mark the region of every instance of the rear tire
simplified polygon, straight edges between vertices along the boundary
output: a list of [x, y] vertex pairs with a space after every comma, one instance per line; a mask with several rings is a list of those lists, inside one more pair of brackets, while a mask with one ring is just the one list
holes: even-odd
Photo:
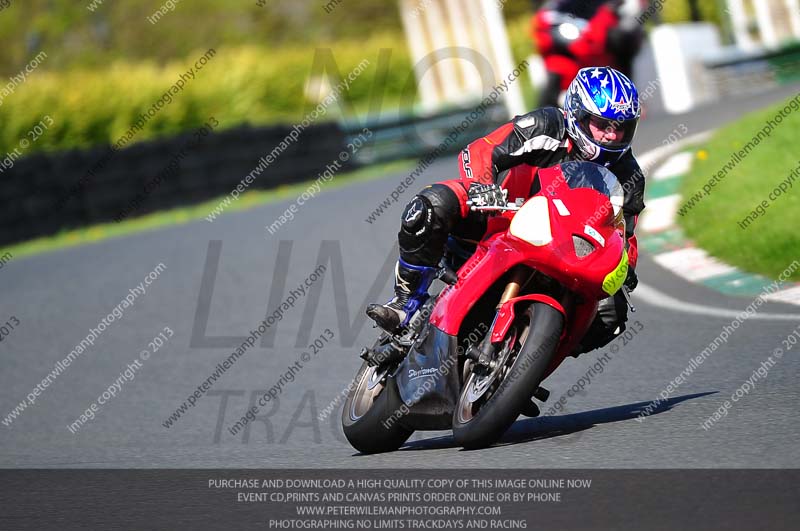
[[529, 402], [534, 391], [540, 384], [544, 374], [556, 351], [563, 326], [563, 316], [559, 311], [544, 303], [533, 303], [526, 311], [518, 316], [508, 334], [507, 341], [512, 340], [515, 344], [509, 345], [510, 351], [502, 367], [502, 380], [489, 384], [484, 392], [479, 395], [481, 382], [479, 373], [472, 371], [466, 380], [453, 417], [453, 434], [456, 443], [467, 449], [475, 449], [489, 446], [498, 440], [513, 423]]
[[342, 413], [343, 432], [352, 446], [361, 453], [370, 454], [394, 451], [401, 447], [414, 431], [401, 424], [403, 402], [400, 398], [394, 378], [386, 376], [384, 384], [380, 382], [382, 369], [371, 366], [364, 362], [354, 380], [354, 384], [346, 399]]

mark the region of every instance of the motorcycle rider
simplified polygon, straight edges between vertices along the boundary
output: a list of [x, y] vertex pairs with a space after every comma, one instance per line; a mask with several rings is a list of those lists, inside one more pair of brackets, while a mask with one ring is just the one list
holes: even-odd
[[[485, 230], [485, 215], [470, 212], [467, 200], [486, 205], [506, 204], [506, 190], [515, 186], [505, 171], [522, 163], [535, 167], [546, 168], [571, 160], [591, 161], [605, 166], [614, 173], [624, 189], [623, 209], [630, 266], [625, 285], [632, 291], [638, 282], [634, 269], [639, 254], [634, 230], [638, 216], [644, 207], [644, 176], [630, 149], [640, 114], [638, 91], [628, 77], [611, 67], [593, 67], [581, 69], [568, 88], [565, 108], [547, 107], [519, 116], [484, 137], [469, 144], [459, 155], [460, 178], [437, 183], [426, 187], [410, 201], [403, 212], [398, 235], [400, 254], [395, 270], [395, 296], [387, 304], [370, 304], [366, 312], [381, 328], [392, 333], [405, 326], [425, 299], [450, 235], [479, 240]], [[603, 346], [625, 330], [627, 304], [621, 291], [614, 296], [601, 300], [597, 316], [580, 347], [583, 352]], [[537, 192], [533, 189], [526, 189], [526, 198]]]

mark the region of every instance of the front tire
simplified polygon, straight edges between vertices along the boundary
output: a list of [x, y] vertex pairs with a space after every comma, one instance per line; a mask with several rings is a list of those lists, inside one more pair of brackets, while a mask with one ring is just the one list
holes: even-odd
[[414, 431], [401, 425], [404, 404], [400, 398], [394, 378], [387, 376], [384, 368], [371, 366], [365, 362], [357, 373], [352, 388], [348, 394], [342, 413], [342, 425], [345, 436], [352, 446], [361, 453], [370, 454], [394, 451], [401, 447]]
[[538, 387], [549, 364], [558, 346], [563, 326], [563, 315], [557, 310], [543, 303], [533, 303], [515, 321], [508, 333], [496, 367], [490, 371], [479, 368], [471, 370], [466, 380], [453, 417], [453, 434], [456, 443], [467, 449], [475, 449], [489, 446], [498, 440], [513, 423], [530, 400], [533, 392]]

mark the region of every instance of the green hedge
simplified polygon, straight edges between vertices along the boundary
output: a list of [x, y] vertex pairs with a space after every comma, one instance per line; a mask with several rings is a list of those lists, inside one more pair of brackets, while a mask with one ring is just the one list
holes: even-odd
[[[0, 152], [10, 152], [45, 115], [51, 116], [55, 124], [26, 150], [25, 154], [44, 149], [58, 149], [114, 142], [130, 128], [140, 114], [145, 114], [206, 51], [200, 49], [187, 60], [158, 66], [153, 63], [132, 63], [119, 61], [102, 70], [83, 69], [61, 72], [37, 70], [5, 100], [0, 108]], [[137, 135], [134, 141], [180, 132], [201, 125], [213, 114], [225, 128], [246, 122], [255, 124], [298, 121], [316, 102], [306, 101], [305, 86], [310, 74], [314, 48], [283, 48], [280, 53], [260, 47], [244, 46], [239, 48], [217, 49], [215, 55], [173, 99], [172, 103], [162, 107]], [[368, 99], [374, 77], [380, 48], [394, 48], [386, 88], [386, 100], [397, 99], [410, 71], [410, 66], [404, 42], [392, 36], [379, 36], [360, 42], [339, 43], [331, 48], [341, 73], [344, 77], [366, 58], [371, 63], [342, 97], [357, 106]], [[335, 118], [336, 108], [330, 110], [328, 118]]]

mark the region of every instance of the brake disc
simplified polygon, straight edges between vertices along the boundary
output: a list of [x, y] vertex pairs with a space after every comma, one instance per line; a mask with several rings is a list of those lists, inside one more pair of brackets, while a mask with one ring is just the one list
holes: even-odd
[[494, 361], [495, 365], [491, 372], [480, 376], [477, 372], [473, 371], [471, 383], [467, 391], [467, 398], [470, 403], [473, 403], [480, 399], [490, 388], [500, 375], [505, 376], [505, 370], [508, 358], [516, 342], [517, 336], [516, 328], [514, 333], [505, 340], [504, 345], [498, 356]]

